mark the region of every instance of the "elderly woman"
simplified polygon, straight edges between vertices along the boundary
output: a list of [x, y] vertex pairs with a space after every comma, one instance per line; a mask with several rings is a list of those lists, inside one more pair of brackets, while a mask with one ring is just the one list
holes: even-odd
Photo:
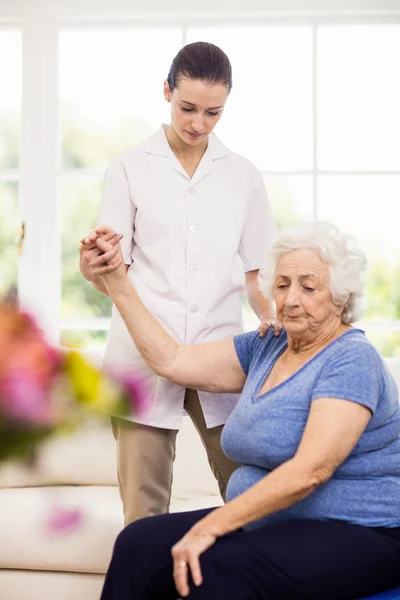
[[400, 586], [400, 410], [396, 386], [381, 357], [362, 332], [350, 325], [359, 319], [365, 257], [351, 244], [351, 239], [326, 222], [312, 222], [281, 231], [274, 244], [269, 268], [260, 279], [263, 293], [274, 296], [277, 314], [284, 328], [279, 338], [271, 332], [261, 339], [256, 331], [215, 343], [179, 346], [147, 311], [126, 277], [118, 245], [105, 241], [110, 235], [109, 228], [98, 229], [97, 247], [104, 253], [93, 261], [106, 286], [133, 339], [151, 369], [182, 386], [222, 393], [241, 392], [241, 398], [224, 429], [222, 441], [224, 452], [240, 465], [229, 480], [226, 505], [216, 509], [150, 517], [128, 526], [117, 538], [101, 600], [165, 600], [188, 596], [195, 600], [306, 599], [325, 600], [350, 600]]

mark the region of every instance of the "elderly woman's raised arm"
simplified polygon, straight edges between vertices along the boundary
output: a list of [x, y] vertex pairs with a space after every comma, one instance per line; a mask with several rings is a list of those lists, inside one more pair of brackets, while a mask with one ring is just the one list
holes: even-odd
[[[148, 366], [156, 373], [181, 386], [213, 392], [241, 392], [246, 377], [235, 351], [233, 338], [210, 343], [194, 345], [179, 345], [174, 339], [150, 313], [143, 304], [128, 278], [123, 263], [118, 244], [114, 246], [100, 237], [97, 240], [97, 245], [104, 254], [93, 260], [91, 267], [99, 270], [108, 292], [120, 314], [135, 344]], [[115, 271], [104, 272], [106, 261], [108, 265], [115, 264]], [[109, 228], [103, 227], [97, 231], [104, 235], [109, 233]]]

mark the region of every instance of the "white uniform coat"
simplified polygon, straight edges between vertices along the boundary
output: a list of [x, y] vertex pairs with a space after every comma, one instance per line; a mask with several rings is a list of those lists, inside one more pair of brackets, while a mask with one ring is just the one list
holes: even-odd
[[[109, 225], [123, 234], [122, 246], [125, 264], [129, 264], [128, 276], [146, 307], [180, 344], [203, 343], [230, 337], [243, 331], [242, 302], [244, 291], [244, 272], [260, 269], [275, 233], [275, 227], [261, 174], [248, 160], [226, 148], [214, 134], [210, 135], [207, 149], [191, 180], [169, 146], [165, 133], [165, 125], [158, 132], [144, 142], [124, 153], [106, 169], [98, 224]], [[113, 307], [111, 326], [104, 363], [126, 368], [141, 368], [150, 382], [152, 402], [149, 412], [142, 418], [131, 419], [146, 425], [179, 430], [183, 413], [184, 389], [152, 373], [144, 363], [117, 310]], [[208, 428], [224, 424], [236, 404], [237, 394], [217, 394], [198, 392]]]

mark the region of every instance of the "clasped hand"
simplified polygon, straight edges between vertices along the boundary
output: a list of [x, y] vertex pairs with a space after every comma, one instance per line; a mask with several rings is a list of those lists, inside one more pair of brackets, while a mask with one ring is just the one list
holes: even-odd
[[80, 256], [80, 269], [85, 278], [89, 281], [93, 281], [106, 274], [117, 270], [123, 263], [123, 258], [121, 248], [119, 243], [122, 238], [122, 234], [118, 234], [111, 228], [107, 226], [100, 226], [81, 239]]

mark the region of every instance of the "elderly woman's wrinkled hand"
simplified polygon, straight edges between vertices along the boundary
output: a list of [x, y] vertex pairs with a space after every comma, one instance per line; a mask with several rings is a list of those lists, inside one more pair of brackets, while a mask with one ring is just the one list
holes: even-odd
[[173, 575], [177, 591], [183, 597], [188, 596], [190, 591], [189, 584], [189, 570], [195, 586], [200, 586], [203, 580], [200, 563], [200, 555], [212, 546], [215, 542], [217, 538], [214, 534], [203, 532], [199, 527], [195, 526], [176, 544], [172, 547], [173, 567]]
[[80, 271], [89, 282], [99, 278], [103, 275], [116, 270], [123, 261], [122, 255], [119, 242], [122, 238], [122, 234], [118, 234], [111, 228], [105, 226], [92, 231], [85, 237], [81, 239], [80, 254]]
[[271, 318], [269, 319], [263, 319], [260, 323], [259, 327], [258, 328], [259, 333], [259, 337], [265, 337], [266, 334], [269, 328], [273, 328], [275, 337], [279, 337], [281, 333], [282, 329], [282, 324], [279, 320]]

